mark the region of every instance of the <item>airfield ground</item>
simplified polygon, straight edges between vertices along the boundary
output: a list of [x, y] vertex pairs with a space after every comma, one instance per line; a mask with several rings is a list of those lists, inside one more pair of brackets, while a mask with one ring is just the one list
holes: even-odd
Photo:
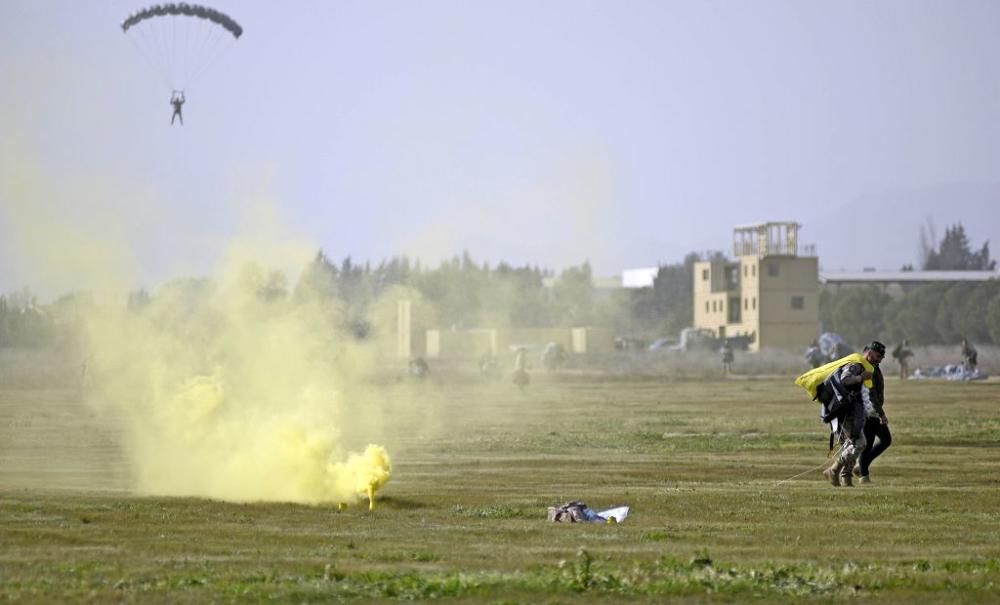
[[[705, 380], [539, 375], [524, 393], [505, 382], [442, 381], [387, 389], [386, 398], [405, 396], [419, 404], [382, 419], [394, 461], [393, 478], [380, 494], [376, 510], [276, 503], [242, 503], [132, 495], [118, 433], [81, 406], [76, 388], [0, 387], [0, 602], [277, 602], [447, 600], [451, 602], [660, 602], [666, 597], [689, 602], [810, 599], [823, 602], [861, 599], [885, 602], [1000, 602], [1000, 383], [887, 382], [888, 410], [895, 440], [890, 451], [872, 467], [873, 484], [835, 489], [815, 470], [788, 482], [783, 480], [824, 463], [827, 437], [804, 393], [789, 378]], [[633, 514], [621, 525], [573, 525], [546, 523], [546, 507], [577, 498], [596, 508], [628, 504]]]

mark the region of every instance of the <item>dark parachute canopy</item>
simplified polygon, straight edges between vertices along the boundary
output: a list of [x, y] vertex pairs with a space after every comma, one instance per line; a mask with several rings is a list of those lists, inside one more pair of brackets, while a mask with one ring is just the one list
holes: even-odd
[[140, 54], [163, 79], [165, 84], [175, 90], [183, 90], [195, 82], [213, 62], [243, 35], [243, 29], [236, 20], [221, 11], [205, 6], [181, 2], [153, 5], [128, 15], [121, 23], [121, 29], [136, 47]]
[[237, 40], [241, 35], [243, 31], [240, 25], [233, 19], [224, 13], [208, 7], [183, 3], [170, 3], [162, 5], [153, 5], [130, 15], [121, 24], [123, 32], [127, 32], [129, 28], [144, 20], [159, 16], [171, 15], [176, 16], [191, 16], [209, 20], [221, 26], [230, 32]]

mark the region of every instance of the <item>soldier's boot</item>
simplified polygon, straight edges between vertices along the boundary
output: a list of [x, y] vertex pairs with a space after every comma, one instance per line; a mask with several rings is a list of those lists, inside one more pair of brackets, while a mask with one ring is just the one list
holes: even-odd
[[841, 462], [837, 461], [830, 467], [823, 471], [823, 475], [830, 481], [833, 486], [837, 487], [841, 486], [840, 471]]
[[870, 477], [867, 475], [862, 475], [860, 478], [860, 482], [863, 484], [867, 484], [871, 482]]
[[857, 458], [854, 456], [851, 457], [843, 461], [840, 470], [840, 481], [843, 486], [852, 487], [853, 485], [852, 476], [852, 472], [857, 462]]
[[860, 467], [860, 463], [856, 463], [853, 468], [852, 472], [855, 477], [861, 478], [862, 476], [861, 470]]

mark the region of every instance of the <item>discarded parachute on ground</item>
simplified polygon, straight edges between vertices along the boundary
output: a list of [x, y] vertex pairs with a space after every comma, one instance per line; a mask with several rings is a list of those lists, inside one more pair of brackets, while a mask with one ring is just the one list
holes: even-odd
[[917, 368], [910, 377], [912, 379], [939, 379], [955, 381], [964, 381], [981, 380], [989, 377], [977, 368], [968, 368], [960, 364], [948, 364], [943, 366], [934, 366], [923, 368]]

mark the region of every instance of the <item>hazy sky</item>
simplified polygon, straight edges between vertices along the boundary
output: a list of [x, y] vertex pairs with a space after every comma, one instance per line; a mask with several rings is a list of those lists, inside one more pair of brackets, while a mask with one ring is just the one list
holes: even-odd
[[[916, 259], [919, 226], [930, 217], [939, 227], [962, 220], [975, 245], [1000, 239], [1000, 7], [995, 0], [818, 2], [607, 1], [215, 2], [210, 5], [233, 16], [246, 32], [193, 79], [172, 83], [119, 28], [120, 21], [144, 2], [0, 0], [0, 187], [0, 291], [31, 284], [23, 246], [12, 242], [49, 236], [45, 228], [23, 221], [24, 204], [47, 206], [73, 229], [101, 234], [113, 223], [143, 282], [210, 270], [226, 239], [241, 229], [245, 208], [262, 199], [277, 205], [276, 217], [334, 258], [379, 259], [404, 252], [432, 262], [466, 249], [477, 259], [562, 267], [589, 259], [600, 274], [679, 260], [687, 250], [730, 249], [732, 225], [765, 220], [796, 220], [804, 224], [802, 241], [818, 243], [822, 267], [894, 269]], [[186, 88], [185, 126], [169, 126], [171, 85]], [[164, 45], [197, 55], [198, 45], [164, 29]], [[33, 174], [30, 195], [18, 180]]]

